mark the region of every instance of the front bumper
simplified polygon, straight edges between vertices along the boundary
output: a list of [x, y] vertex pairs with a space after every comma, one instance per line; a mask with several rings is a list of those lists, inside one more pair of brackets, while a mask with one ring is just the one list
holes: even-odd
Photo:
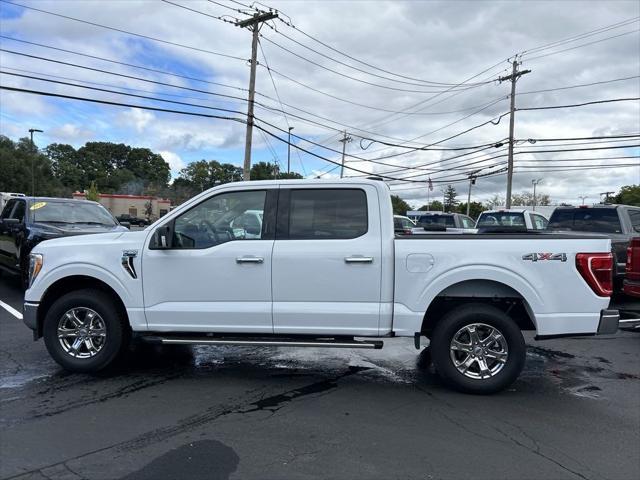
[[24, 324], [34, 332], [34, 339], [39, 338], [38, 325], [38, 310], [39, 304], [35, 303], [28, 302], [24, 302], [23, 307], [23, 320]]
[[597, 333], [598, 335], [607, 334], [613, 334], [617, 332], [619, 325], [620, 315], [618, 310], [611, 310], [607, 309], [601, 311], [599, 323]]

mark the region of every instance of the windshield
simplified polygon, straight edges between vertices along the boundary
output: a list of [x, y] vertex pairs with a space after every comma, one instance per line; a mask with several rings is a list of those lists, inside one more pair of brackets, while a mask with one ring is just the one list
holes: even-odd
[[520, 212], [493, 212], [491, 213], [482, 213], [477, 223], [477, 227], [500, 226], [512, 227], [513, 226], [525, 226], [525, 222], [524, 213]]
[[576, 209], [564, 209], [554, 211], [548, 224], [547, 229], [554, 230], [565, 230], [604, 233], [622, 233], [621, 226], [616, 208], [578, 208]]
[[424, 225], [443, 225], [447, 227], [454, 227], [455, 225], [453, 216], [449, 215], [423, 215], [425, 216], [420, 216], [417, 223], [421, 226]]
[[117, 225], [111, 214], [102, 206], [97, 204], [76, 202], [59, 202], [39, 201], [32, 204], [29, 208], [32, 218], [34, 222], [51, 223], [59, 223], [76, 224], [80, 223], [89, 224], [97, 224], [111, 226]]

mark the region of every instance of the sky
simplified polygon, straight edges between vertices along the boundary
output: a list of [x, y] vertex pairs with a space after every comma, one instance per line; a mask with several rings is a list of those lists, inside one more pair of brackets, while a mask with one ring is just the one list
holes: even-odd
[[[90, 141], [109, 141], [150, 148], [169, 162], [174, 178], [188, 163], [204, 159], [243, 165], [251, 32], [233, 24], [258, 10], [277, 9], [280, 17], [262, 25], [256, 82], [256, 123], [284, 141], [291, 126], [294, 146], [291, 150], [291, 169], [308, 177], [339, 178], [341, 156], [343, 131], [347, 131], [345, 176], [385, 175], [392, 191], [416, 207], [442, 195], [442, 189], [451, 183], [465, 202], [470, 175], [478, 175], [471, 200], [484, 202], [496, 195], [505, 197], [510, 82], [497, 80], [511, 73], [514, 57], [523, 71], [516, 84], [514, 193], [531, 192], [533, 180], [540, 179], [537, 192], [551, 195], [552, 202], [598, 202], [600, 192], [617, 191], [624, 185], [640, 183], [639, 138], [564, 139], [640, 135], [640, 1], [274, 1], [267, 4], [244, 1], [169, 0], [42, 1], [12, 0], [0, 3], [0, 82], [2, 86], [225, 117], [211, 118], [92, 103], [5, 90], [0, 91], [0, 133], [16, 140], [27, 135], [29, 127], [45, 130], [34, 138], [40, 149], [51, 143], [66, 143], [79, 147]], [[287, 144], [254, 128], [252, 161], [278, 162], [282, 171], [287, 169]], [[182, 105], [21, 77], [16, 74], [186, 103]], [[525, 110], [520, 109], [579, 104], [614, 99], [637, 99], [557, 109]], [[426, 188], [431, 177], [433, 190]]]

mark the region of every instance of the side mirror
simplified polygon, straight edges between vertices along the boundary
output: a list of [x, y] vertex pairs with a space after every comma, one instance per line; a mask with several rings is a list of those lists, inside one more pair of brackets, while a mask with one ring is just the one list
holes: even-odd
[[121, 226], [123, 226], [129, 229], [130, 229], [131, 224], [129, 223], [131, 222], [122, 221], [120, 222], [119, 222]]
[[173, 232], [173, 224], [169, 223], [159, 227], [154, 231], [153, 237], [150, 246], [151, 249], [168, 249], [172, 248]]
[[2, 228], [10, 231], [15, 231], [20, 224], [20, 220], [12, 218], [7, 218], [2, 220]]

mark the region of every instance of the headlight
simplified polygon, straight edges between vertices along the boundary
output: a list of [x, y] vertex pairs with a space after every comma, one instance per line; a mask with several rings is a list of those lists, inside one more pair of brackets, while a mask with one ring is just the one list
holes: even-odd
[[43, 254], [32, 253], [30, 254], [29, 269], [29, 288], [31, 286], [40, 272], [42, 268], [43, 264]]

